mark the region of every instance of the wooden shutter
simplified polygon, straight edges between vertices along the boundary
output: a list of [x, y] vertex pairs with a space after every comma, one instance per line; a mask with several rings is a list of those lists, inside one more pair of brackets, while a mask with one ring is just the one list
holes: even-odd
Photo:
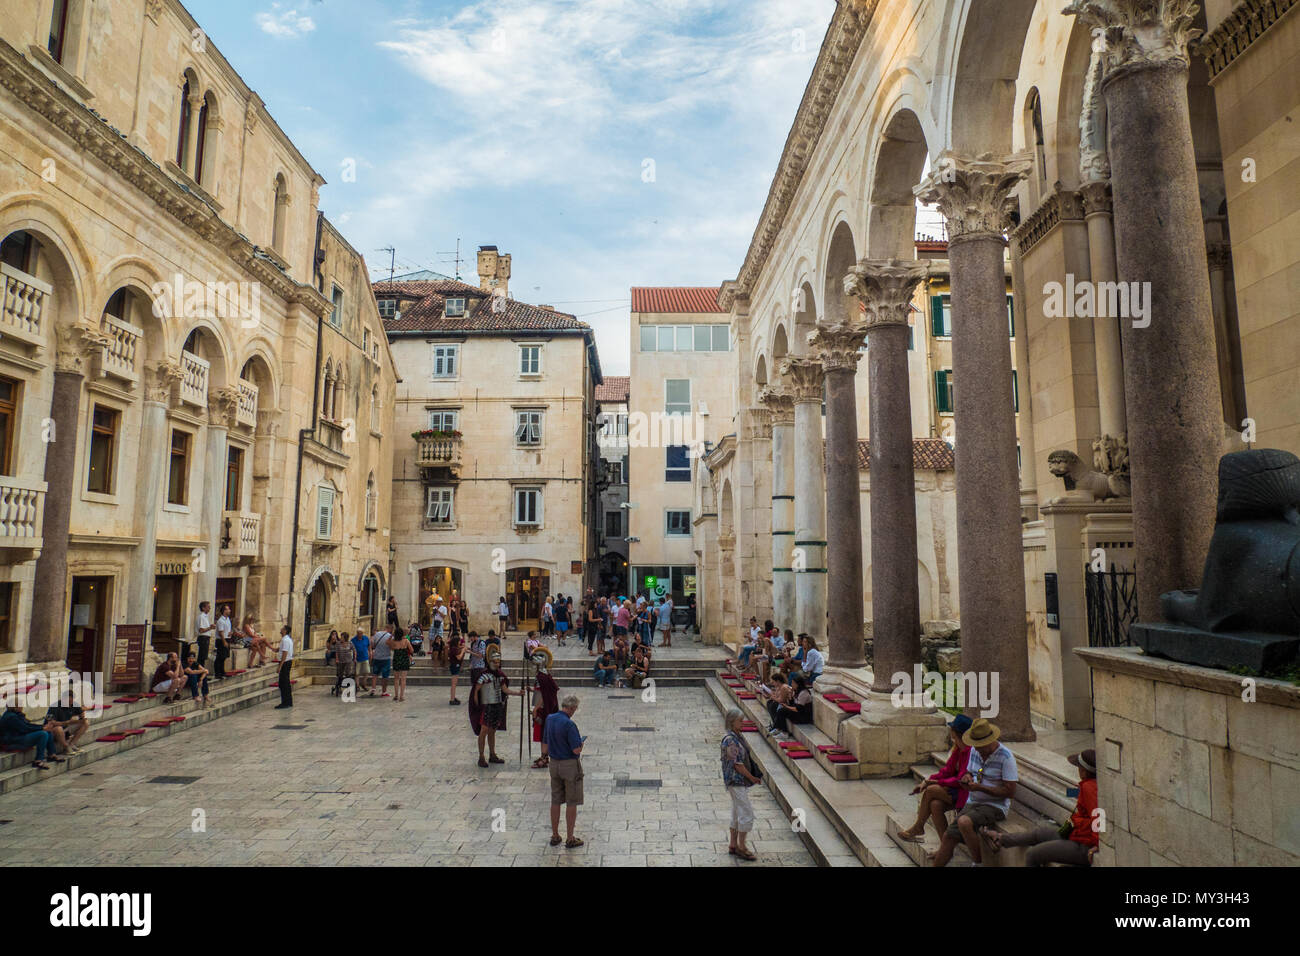
[[938, 295], [934, 295], [930, 297], [932, 328], [932, 336], [940, 337], [945, 335], [943, 317], [943, 308], [942, 297]]
[[938, 412], [950, 412], [953, 410], [949, 407], [948, 396], [948, 370], [939, 370], [934, 373], [935, 381], [936, 407]]

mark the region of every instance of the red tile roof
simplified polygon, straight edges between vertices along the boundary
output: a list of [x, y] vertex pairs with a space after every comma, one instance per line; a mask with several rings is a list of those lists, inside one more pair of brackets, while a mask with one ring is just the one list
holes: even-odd
[[[394, 333], [503, 331], [590, 331], [590, 326], [576, 319], [573, 315], [531, 305], [507, 298], [498, 310], [489, 294], [475, 286], [455, 280], [412, 280], [372, 283], [376, 299], [397, 298], [400, 317], [384, 320], [385, 332]], [[463, 296], [466, 300], [466, 314], [462, 317], [445, 317], [445, 299]]]
[[620, 402], [626, 403], [629, 399], [630, 383], [630, 376], [606, 376], [603, 383], [595, 388], [595, 401]]
[[631, 311], [636, 313], [722, 313], [717, 303], [718, 287], [632, 287], [631, 292]]
[[[913, 439], [913, 466], [915, 470], [954, 471], [954, 456], [952, 447], [944, 440], [937, 438]], [[870, 463], [869, 444], [868, 440], [858, 440], [858, 458], [860, 470], [869, 470]]]

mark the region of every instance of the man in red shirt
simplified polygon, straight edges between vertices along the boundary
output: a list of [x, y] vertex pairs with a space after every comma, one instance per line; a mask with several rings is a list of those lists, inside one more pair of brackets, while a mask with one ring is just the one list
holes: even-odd
[[994, 853], [1005, 847], [1025, 846], [1030, 848], [1026, 854], [1026, 865], [1033, 867], [1054, 863], [1079, 866], [1090, 866], [1099, 844], [1098, 799], [1095, 750], [1089, 749], [1067, 757], [1068, 761], [1078, 768], [1080, 780], [1076, 806], [1068, 823], [1056, 827], [1049, 824], [1019, 833], [1002, 833], [987, 827], [980, 830]]

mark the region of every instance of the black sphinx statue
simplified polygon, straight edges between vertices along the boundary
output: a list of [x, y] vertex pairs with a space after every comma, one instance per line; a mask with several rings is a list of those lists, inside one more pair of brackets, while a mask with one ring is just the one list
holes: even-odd
[[1257, 674], [1284, 667], [1300, 655], [1300, 457], [1279, 449], [1255, 449], [1223, 455], [1219, 464], [1219, 487], [1216, 521], [1200, 589], [1167, 592], [1160, 597], [1165, 622], [1133, 624], [1131, 638], [1147, 653], [1183, 662], [1224, 669], [1245, 668]]

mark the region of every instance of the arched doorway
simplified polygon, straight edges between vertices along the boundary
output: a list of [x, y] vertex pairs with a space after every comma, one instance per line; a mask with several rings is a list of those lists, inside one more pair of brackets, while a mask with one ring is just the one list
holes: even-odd
[[463, 597], [463, 570], [447, 566], [432, 566], [419, 569], [418, 573], [417, 608], [413, 610], [412, 618], [417, 615], [422, 628], [427, 628], [431, 622], [431, 607], [428, 599], [435, 594], [448, 603], [453, 597]]

